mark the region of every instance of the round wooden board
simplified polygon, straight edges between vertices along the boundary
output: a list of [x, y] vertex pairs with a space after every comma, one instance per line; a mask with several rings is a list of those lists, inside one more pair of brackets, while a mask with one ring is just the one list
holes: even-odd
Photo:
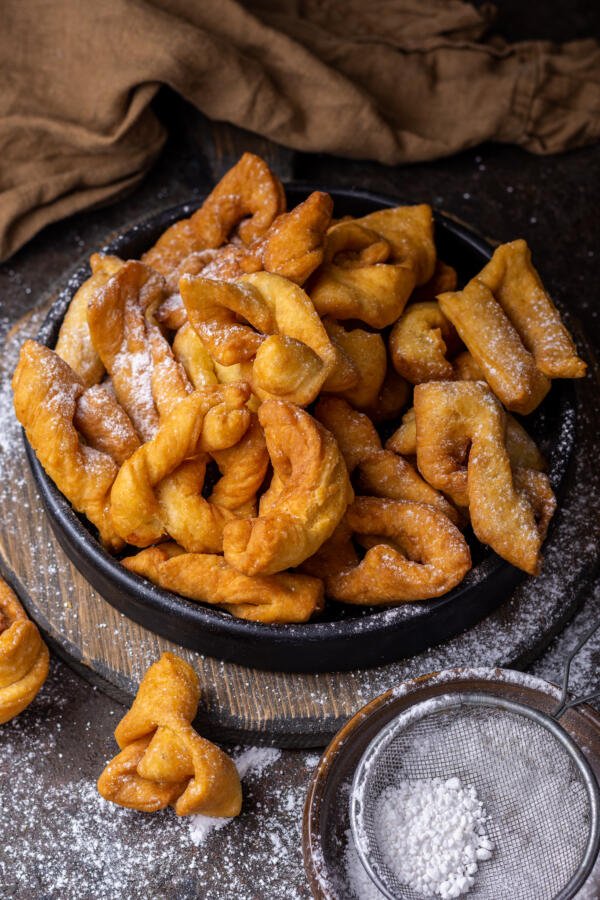
[[[596, 365], [589, 377], [577, 385], [578, 413], [576, 444], [571, 477], [546, 543], [544, 573], [536, 579], [527, 579], [498, 610], [469, 631], [428, 652], [380, 668], [340, 673], [291, 674], [254, 670], [201, 655], [178, 646], [130, 621], [102, 599], [68, 560], [51, 529], [29, 471], [19, 427], [10, 413], [9, 381], [23, 340], [35, 335], [50, 304], [56, 298], [52, 295], [28, 317], [17, 322], [7, 337], [0, 363], [0, 408], [3, 433], [0, 440], [0, 567], [56, 651], [91, 681], [122, 702], [130, 702], [146, 669], [164, 651], [176, 652], [197, 667], [203, 689], [198, 724], [207, 735], [222, 739], [290, 747], [322, 747], [351, 715], [372, 698], [401, 681], [418, 674], [460, 665], [522, 667], [532, 661], [561, 629], [583, 601], [595, 569], [600, 528], [600, 470], [594, 457], [594, 436], [600, 416], [600, 381]], [[583, 337], [577, 335], [588, 359], [593, 356]]]

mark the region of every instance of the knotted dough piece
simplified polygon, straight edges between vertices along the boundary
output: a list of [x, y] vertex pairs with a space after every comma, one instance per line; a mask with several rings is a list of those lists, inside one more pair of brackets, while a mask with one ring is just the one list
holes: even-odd
[[96, 253], [90, 257], [91, 277], [84, 282], [72, 298], [61, 325], [55, 351], [76, 373], [86, 387], [97, 384], [104, 374], [105, 368], [92, 342], [87, 319], [88, 305], [98, 291], [124, 264], [119, 257]]
[[180, 270], [180, 277], [184, 274], [198, 274], [219, 280], [236, 280], [245, 274], [261, 271], [279, 275], [301, 286], [323, 260], [325, 235], [330, 223], [333, 206], [332, 198], [324, 192], [314, 192], [292, 210], [277, 217], [265, 234], [256, 238], [248, 245], [241, 243], [231, 243], [215, 252], [211, 259], [207, 258], [204, 250], [205, 265], [199, 265], [203, 261], [200, 254], [194, 254], [195, 258], [184, 261]]
[[442, 494], [432, 488], [419, 474], [408, 461], [390, 450], [382, 449], [380, 438], [370, 419], [365, 415], [353, 409], [343, 399], [322, 397], [316, 407], [315, 416], [335, 437], [350, 473], [355, 473], [356, 483], [361, 493], [387, 498], [424, 503], [434, 506], [456, 523], [458, 519], [458, 513]]
[[336, 320], [325, 318], [323, 324], [331, 340], [345, 358], [354, 374], [348, 383], [343, 383], [336, 377], [339, 366], [324, 384], [322, 390], [326, 392], [339, 394], [356, 408], [364, 408], [376, 403], [385, 379], [387, 368], [387, 354], [383, 339], [380, 334], [359, 328], [347, 330]]
[[417, 459], [419, 470], [431, 485], [445, 492], [460, 506], [468, 506], [473, 531], [480, 541], [489, 545], [502, 557], [530, 574], [538, 574], [541, 568], [541, 546], [556, 504], [547, 476], [541, 471], [532, 476], [513, 473], [506, 445], [506, 425], [505, 414], [499, 402], [483, 382], [432, 382], [416, 386], [414, 395], [417, 441]]
[[[326, 594], [335, 600], [358, 605], [393, 605], [441, 596], [460, 583], [472, 565], [468, 545], [460, 532], [445, 515], [433, 507], [419, 503], [370, 497], [358, 497], [348, 508], [342, 524], [328, 543], [302, 567], [304, 571], [324, 577]], [[353, 533], [367, 548], [366, 556], [360, 561], [351, 539]]]
[[148, 670], [141, 682], [133, 705], [115, 728], [115, 738], [121, 751], [105, 768], [98, 781], [98, 791], [103, 798], [121, 806], [151, 813], [172, 804], [179, 816], [198, 814], [214, 817], [236, 817], [241, 810], [242, 796], [240, 780], [233, 760], [214, 744], [199, 735], [190, 724], [196, 715], [200, 696], [198, 678], [193, 668], [185, 661], [171, 653], [165, 653]]
[[269, 575], [246, 575], [229, 565], [222, 556], [204, 553], [187, 553], [175, 544], [162, 544], [145, 550], [123, 561], [124, 566], [131, 571], [148, 579], [162, 588], [173, 591], [191, 599], [215, 605], [239, 618], [263, 623], [274, 624], [306, 622], [317, 612], [322, 611], [324, 600], [323, 584], [319, 579], [297, 573], [285, 572]]
[[3, 579], [0, 578], [0, 724], [7, 722], [25, 709], [32, 701], [47, 678], [49, 666], [49, 652], [41, 638], [37, 626], [27, 616], [16, 596]]
[[309, 414], [293, 404], [277, 400], [267, 400], [260, 406], [258, 417], [263, 428], [273, 469], [273, 476], [269, 489], [261, 496], [258, 518], [233, 520], [225, 525], [223, 543], [225, 558], [229, 564], [248, 575], [271, 574], [296, 566], [314, 553], [331, 534], [341, 519], [353, 495], [346, 466], [334, 437]]
[[[534, 441], [523, 427], [514, 417], [506, 413], [506, 448], [513, 471], [517, 468], [524, 468], [542, 472], [546, 471], [547, 465], [541, 452]], [[415, 410], [413, 406], [403, 417], [402, 424], [386, 443], [386, 448], [404, 456], [416, 457], [417, 451], [417, 436]]]
[[583, 378], [588, 367], [578, 356], [571, 335], [563, 323], [559, 313], [543, 285], [539, 275], [531, 263], [531, 254], [526, 241], [521, 239], [499, 246], [488, 263], [477, 277], [490, 291], [514, 326], [527, 350], [532, 354], [539, 370], [549, 378]]
[[90, 386], [78, 399], [74, 419], [75, 426], [90, 447], [110, 455], [119, 466], [140, 446], [140, 441], [129, 417], [120, 405], [111, 389], [107, 386], [99, 384]]
[[302, 405], [312, 402], [339, 361], [339, 356], [309, 298], [300, 287], [279, 276], [262, 272], [243, 277], [238, 283], [217, 282], [198, 276], [184, 276], [181, 280], [181, 292], [190, 322], [215, 360], [225, 366], [253, 361], [253, 366], [243, 374], [250, 378], [254, 392], [262, 399], [277, 397]]
[[392, 329], [389, 340], [390, 351], [393, 364], [397, 372], [413, 384], [434, 380], [447, 380], [454, 378], [454, 369], [452, 363], [446, 357], [457, 351], [460, 345], [455, 329], [441, 311], [437, 301], [411, 303]]
[[144, 440], [150, 440], [157, 431], [159, 416], [154, 400], [152, 386], [153, 365], [150, 339], [147, 326], [146, 313], [160, 303], [164, 295], [164, 279], [150, 268], [135, 260], [126, 263], [91, 299], [88, 306], [88, 323], [93, 343], [111, 379], [116, 396], [133, 423], [139, 436]]
[[82, 512], [98, 529], [102, 542], [116, 549], [123, 543], [111, 523], [109, 498], [111, 489], [118, 473], [118, 466], [110, 455], [84, 443], [74, 424], [78, 402], [84, 392], [84, 386], [78, 376], [63, 360], [47, 347], [31, 339], [23, 345], [13, 379], [14, 405], [16, 414], [44, 470], [77, 511]]
[[236, 165], [228, 171], [199, 208], [189, 219], [183, 219], [168, 228], [153, 247], [143, 255], [143, 262], [166, 275], [194, 251], [201, 251], [207, 248], [217, 248], [224, 244], [236, 227], [243, 242], [247, 244], [267, 231], [276, 217], [285, 211], [286, 201], [282, 184], [261, 158], [251, 153], [244, 153]]
[[434, 276], [437, 254], [434, 239], [434, 226], [432, 208], [427, 204], [381, 209], [355, 220], [357, 224], [376, 233], [390, 245], [390, 258], [393, 262], [408, 266], [414, 273], [415, 283], [418, 287], [428, 282]]
[[394, 262], [389, 258], [391, 250], [389, 243], [374, 231], [353, 220], [339, 222], [329, 230], [326, 240], [324, 262], [310, 283], [309, 294], [320, 316], [328, 315], [335, 319], [358, 319], [375, 328], [382, 328], [394, 322], [400, 315], [415, 285], [415, 272], [410, 266]]
[[249, 386], [243, 383], [229, 386], [207, 386], [188, 395], [178, 403], [161, 424], [154, 438], [140, 447], [121, 467], [110, 494], [110, 516], [115, 529], [126, 542], [142, 547], [155, 542], [165, 534], [164, 512], [161, 506], [160, 492], [169, 478], [176, 477], [178, 468], [183, 464], [214, 450], [223, 450], [237, 443], [250, 424], [251, 415], [245, 404], [249, 394]]
[[[236, 517], [248, 517], [256, 514], [256, 495], [264, 479], [269, 462], [263, 431], [254, 414], [250, 426], [240, 440], [230, 448], [201, 454], [195, 459], [185, 461], [157, 486], [156, 493], [161, 512], [164, 531], [186, 550], [195, 553], [220, 553], [223, 549], [223, 530], [226, 523]], [[202, 495], [207, 464], [212, 457], [222, 474], [208, 499]]]

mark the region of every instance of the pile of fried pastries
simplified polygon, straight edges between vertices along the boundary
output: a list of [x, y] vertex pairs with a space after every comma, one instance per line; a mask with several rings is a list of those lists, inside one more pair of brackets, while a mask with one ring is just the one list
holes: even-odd
[[586, 369], [521, 240], [498, 246], [488, 264], [460, 290], [452, 263], [437, 258], [431, 207], [423, 205], [381, 209], [359, 218], [334, 219], [331, 196], [317, 191], [289, 212], [282, 185], [263, 160], [247, 152], [225, 176], [194, 214], [172, 225], [138, 261], [94, 253], [90, 260], [92, 275], [77, 291], [65, 316], [54, 351], [34, 341], [26, 341], [13, 379], [15, 410], [44, 469], [73, 506], [95, 526], [106, 549], [121, 555], [124, 567], [160, 586], [245, 619], [271, 623], [303, 622], [322, 611], [325, 599], [352, 604], [395, 604], [441, 596], [459, 584], [472, 565], [465, 528], [509, 562], [531, 574], [540, 572], [542, 544], [556, 504], [543, 457], [519, 418], [535, 411], [550, 389], [552, 378], [582, 378]]

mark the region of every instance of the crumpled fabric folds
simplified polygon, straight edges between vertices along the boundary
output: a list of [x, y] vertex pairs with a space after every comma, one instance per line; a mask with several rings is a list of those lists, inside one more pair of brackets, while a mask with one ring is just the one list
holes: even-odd
[[552, 153], [594, 142], [600, 131], [600, 45], [591, 39], [556, 45], [535, 40], [511, 45], [489, 34], [494, 11], [490, 3], [476, 8], [460, 0], [275, 0], [250, 0], [244, 5], [234, 0], [103, 0], [102, 5], [66, 0], [50, 4], [37, 0], [3, 0], [0, 39], [0, 260], [8, 257], [48, 223], [120, 195], [143, 177], [162, 149], [166, 133], [149, 105], [161, 84], [168, 85], [212, 119], [229, 122], [297, 150], [323, 152], [393, 164], [438, 158], [488, 140], [516, 143], [534, 153]]

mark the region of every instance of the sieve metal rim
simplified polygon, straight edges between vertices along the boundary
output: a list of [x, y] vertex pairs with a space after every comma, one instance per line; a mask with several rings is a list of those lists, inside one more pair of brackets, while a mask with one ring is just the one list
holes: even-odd
[[350, 824], [355, 847], [360, 860], [365, 870], [382, 895], [390, 900], [398, 900], [397, 895], [391, 894], [367, 855], [360, 816], [364, 807], [363, 799], [371, 763], [376, 754], [382, 752], [404, 727], [427, 716], [461, 706], [491, 706], [528, 718], [545, 728], [560, 743], [576, 765], [587, 791], [590, 807], [590, 825], [587, 844], [578, 869], [553, 900], [571, 900], [590, 874], [596, 860], [600, 846], [600, 790], [596, 776], [580, 748], [570, 735], [556, 719], [540, 710], [518, 702], [484, 692], [454, 692], [434, 696], [414, 704], [403, 710], [383, 727], [370, 742], [359, 761], [354, 774], [350, 796]]

